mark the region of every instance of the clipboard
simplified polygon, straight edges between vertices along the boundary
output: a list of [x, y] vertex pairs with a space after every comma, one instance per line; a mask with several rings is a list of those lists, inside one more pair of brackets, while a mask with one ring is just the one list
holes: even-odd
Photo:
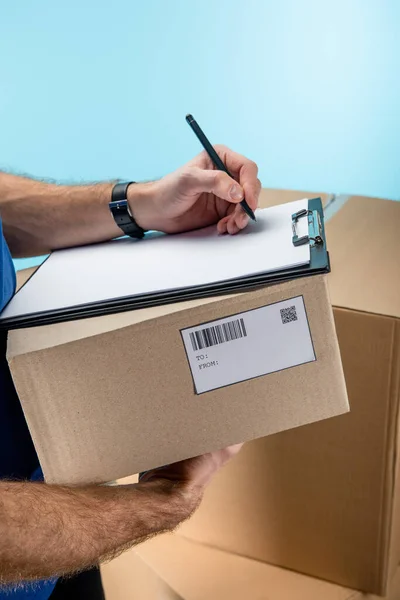
[[[7, 316], [7, 309], [4, 316], [0, 316], [0, 330], [8, 330], [46, 325], [98, 316], [102, 316], [160, 305], [213, 296], [232, 294], [247, 291], [293, 279], [327, 273], [330, 271], [329, 255], [327, 251], [323, 210], [321, 198], [308, 199], [307, 207], [291, 214], [292, 245], [296, 247], [308, 245], [310, 250], [310, 262], [305, 265], [264, 273], [243, 276], [212, 283], [193, 285], [189, 287], [146, 293], [138, 295], [126, 295], [122, 297], [96, 301], [37, 312], [28, 312]], [[307, 222], [306, 234], [300, 235], [299, 230], [300, 225], [304, 228], [304, 222]], [[31, 280], [35, 275], [36, 271], [21, 289], [28, 285]], [[12, 299], [8, 306], [12, 307]]]

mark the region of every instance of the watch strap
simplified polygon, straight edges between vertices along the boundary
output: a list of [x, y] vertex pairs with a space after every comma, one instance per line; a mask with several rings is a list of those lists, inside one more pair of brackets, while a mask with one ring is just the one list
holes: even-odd
[[117, 183], [112, 189], [111, 200], [109, 204], [109, 208], [113, 216], [115, 222], [120, 228], [124, 234], [137, 239], [143, 239], [145, 232], [136, 222], [131, 212], [127, 198], [127, 194], [129, 186], [135, 183], [133, 182]]

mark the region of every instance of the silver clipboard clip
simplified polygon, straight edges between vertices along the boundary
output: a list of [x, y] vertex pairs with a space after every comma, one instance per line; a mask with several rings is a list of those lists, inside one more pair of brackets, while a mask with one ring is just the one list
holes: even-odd
[[[318, 246], [323, 245], [324, 241], [322, 235], [322, 226], [319, 212], [316, 210], [311, 210], [303, 209], [292, 215], [292, 230], [293, 234], [292, 239], [293, 246], [299, 246], [308, 243], [312, 246]], [[297, 223], [299, 219], [307, 216], [308, 224], [308, 235], [306, 235], [299, 237], [297, 233]]]

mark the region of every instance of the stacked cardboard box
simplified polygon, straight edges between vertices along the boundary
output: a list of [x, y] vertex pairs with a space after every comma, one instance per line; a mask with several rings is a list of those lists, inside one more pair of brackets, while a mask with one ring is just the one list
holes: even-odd
[[353, 588], [379, 594], [386, 594], [400, 559], [399, 389], [400, 369], [400, 203], [352, 196], [327, 224], [328, 247], [331, 255], [332, 269], [329, 282], [351, 410], [348, 414], [250, 443], [239, 457], [218, 476], [208, 491], [200, 511], [182, 529], [182, 535], [206, 544], [338, 583]]

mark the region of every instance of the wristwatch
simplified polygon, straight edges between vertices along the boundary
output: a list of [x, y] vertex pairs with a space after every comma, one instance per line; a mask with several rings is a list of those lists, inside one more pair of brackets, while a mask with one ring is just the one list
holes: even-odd
[[140, 239], [144, 238], [145, 231], [136, 222], [130, 210], [127, 198], [128, 187], [136, 182], [117, 183], [112, 189], [111, 200], [109, 204], [109, 208], [116, 223], [125, 234], [133, 238]]

